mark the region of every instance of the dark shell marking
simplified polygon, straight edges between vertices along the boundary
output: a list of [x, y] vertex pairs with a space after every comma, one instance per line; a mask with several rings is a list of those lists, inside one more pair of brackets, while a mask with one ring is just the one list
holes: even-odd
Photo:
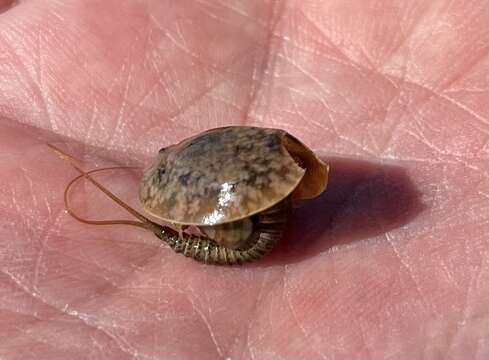
[[256, 214], [276, 204], [288, 196], [297, 186], [304, 175], [305, 170], [299, 166], [283, 145], [283, 138], [288, 134], [283, 130], [246, 127], [225, 127], [211, 130], [177, 144], [161, 150], [152, 166], [146, 171], [141, 182], [139, 195], [144, 209], [155, 216], [171, 223], [191, 225], [213, 225], [231, 222]]

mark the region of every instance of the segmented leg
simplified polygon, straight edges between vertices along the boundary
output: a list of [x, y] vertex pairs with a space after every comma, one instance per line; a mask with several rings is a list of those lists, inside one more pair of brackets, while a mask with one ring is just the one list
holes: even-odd
[[177, 234], [171, 234], [163, 230], [156, 234], [159, 238], [163, 240], [176, 252], [208, 264], [227, 265], [241, 264], [246, 262], [250, 262], [258, 259], [269, 253], [276, 243], [282, 236], [286, 221], [288, 208], [288, 202], [284, 201], [258, 215], [258, 222], [254, 231], [250, 238], [250, 243], [249, 247], [242, 249], [232, 249], [219, 245], [210, 239], [186, 234], [180, 236]]

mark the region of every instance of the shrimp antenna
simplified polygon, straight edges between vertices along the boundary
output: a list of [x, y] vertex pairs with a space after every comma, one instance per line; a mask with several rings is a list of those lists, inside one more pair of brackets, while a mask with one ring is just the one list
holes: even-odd
[[[103, 168], [94, 170], [87, 172], [80, 168], [77, 164], [77, 160], [52, 144], [48, 143], [47, 145], [63, 160], [67, 162], [81, 174], [70, 182], [65, 189], [64, 194], [64, 198], [65, 206], [69, 214], [77, 220], [81, 222], [89, 224], [102, 225], [122, 224], [138, 226], [148, 229], [154, 232], [155, 230], [160, 231], [163, 227], [158, 224], [153, 222], [120, 199], [108, 189], [93, 178], [90, 174], [98, 171], [126, 168], [131, 168], [129, 167], [121, 167]], [[68, 194], [71, 187], [82, 178], [87, 179], [107, 196], [131, 214], [141, 221], [141, 222], [127, 220], [90, 220], [84, 219], [74, 213], [74, 212], [69, 205], [68, 198]]]
[[[85, 175], [79, 175], [70, 181], [66, 187], [64, 191], [64, 201], [65, 207], [68, 213], [74, 218], [78, 221], [83, 223], [97, 225], [113, 225], [117, 224], [132, 225], [141, 227], [146, 228], [146, 223], [138, 221], [126, 220], [90, 220], [83, 218], [75, 213], [69, 202], [69, 194], [73, 186], [80, 180], [85, 178]], [[109, 167], [97, 169], [86, 172], [89, 175], [98, 172], [113, 170], [128, 169], [134, 169], [137, 167], [120, 166], [115, 167]]]

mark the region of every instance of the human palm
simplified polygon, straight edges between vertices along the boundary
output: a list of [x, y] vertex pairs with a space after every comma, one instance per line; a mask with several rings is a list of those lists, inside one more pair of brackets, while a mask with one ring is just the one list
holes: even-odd
[[[0, 192], [0, 355], [1, 359], [312, 359], [485, 359], [488, 355], [487, 247], [488, 193], [487, 2], [481, 1], [185, 1], [73, 0], [61, 2], [29, 0], [7, 10], [7, 0], [0, 5], [0, 87], [0, 138], [2, 181]], [[64, 211], [63, 188], [77, 173], [56, 157], [45, 144], [51, 141], [79, 158], [85, 169], [124, 164], [143, 166], [160, 148], [206, 129], [233, 124], [283, 128], [302, 140], [331, 165], [330, 185], [325, 194], [295, 211], [283, 242], [267, 258], [243, 267], [205, 266], [172, 252], [150, 233], [124, 226], [92, 226], [76, 222]], [[72, 191], [73, 206], [87, 217], [111, 219], [126, 216], [86, 183]], [[100, 175], [98, 179], [135, 207], [137, 174], [127, 169]]]

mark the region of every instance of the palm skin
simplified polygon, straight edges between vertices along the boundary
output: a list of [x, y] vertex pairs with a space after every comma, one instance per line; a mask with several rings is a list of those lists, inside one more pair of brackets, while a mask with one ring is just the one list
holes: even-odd
[[[488, 173], [487, 38], [489, 30], [486, 1], [211, 1], [30, 1], [8, 8], [9, 2], [0, 2], [0, 140], [2, 179], [0, 190], [0, 358], [11, 359], [419, 359], [486, 359], [488, 355]], [[64, 210], [62, 190], [77, 173], [56, 157], [44, 144], [51, 141], [81, 159], [85, 169], [116, 164], [145, 165], [159, 148], [209, 128], [233, 124], [241, 124], [282, 128], [297, 136], [331, 164], [331, 185], [323, 196], [295, 212], [284, 242], [267, 258], [245, 267], [204, 266], [174, 253], [148, 232], [123, 226], [101, 227], [77, 223]], [[91, 218], [118, 218], [122, 213], [86, 183], [73, 191], [73, 206]], [[121, 171], [98, 177], [127, 202], [136, 205], [137, 175]]]

